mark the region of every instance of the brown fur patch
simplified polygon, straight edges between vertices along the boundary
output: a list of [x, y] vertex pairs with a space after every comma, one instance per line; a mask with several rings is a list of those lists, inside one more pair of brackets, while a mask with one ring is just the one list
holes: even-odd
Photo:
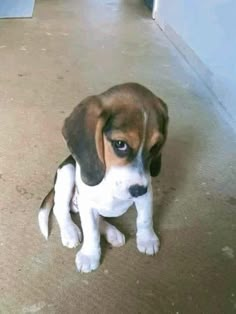
[[[166, 104], [145, 87], [135, 83], [128, 83], [115, 86], [100, 95], [89, 97], [79, 104], [65, 121], [63, 131], [68, 146], [73, 156], [80, 164], [83, 181], [89, 185], [96, 185], [102, 180], [106, 170], [113, 165], [123, 165], [131, 161], [136, 155], [142, 142], [144, 133], [144, 111], [147, 117], [146, 139], [144, 143], [143, 154], [143, 162], [146, 169], [150, 166], [153, 170], [153, 174], [156, 176], [160, 169], [160, 151], [166, 139], [167, 133], [168, 112]], [[127, 158], [119, 158], [114, 152], [111, 144], [111, 140], [125, 140], [132, 149], [132, 155]], [[157, 167], [154, 166], [157, 161]], [[152, 149], [153, 145], [155, 149]]]
[[[109, 169], [112, 165], [121, 166], [126, 164], [131, 161], [136, 155], [140, 147], [143, 138], [144, 130], [144, 115], [142, 110], [134, 105], [128, 106], [120, 102], [116, 107], [116, 111], [114, 111], [109, 120], [104, 130], [104, 156], [106, 168]], [[112, 147], [111, 141], [117, 141], [119, 140], [124, 141], [128, 144], [131, 149], [131, 154], [125, 158], [121, 158], [116, 155]]]

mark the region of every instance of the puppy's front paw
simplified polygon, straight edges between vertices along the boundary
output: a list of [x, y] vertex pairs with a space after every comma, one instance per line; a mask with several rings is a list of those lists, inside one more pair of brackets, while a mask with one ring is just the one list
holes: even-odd
[[75, 261], [78, 272], [82, 272], [87, 273], [97, 269], [100, 263], [100, 253], [88, 254], [83, 254], [82, 249], [77, 253], [76, 258], [76, 260]]
[[78, 226], [72, 222], [71, 222], [69, 223], [68, 223], [64, 226], [61, 229], [61, 238], [63, 246], [65, 246], [69, 248], [73, 248], [77, 246], [81, 240], [82, 239], [81, 232]]
[[148, 232], [138, 235], [137, 236], [137, 247], [140, 252], [148, 255], [152, 255], [156, 254], [159, 250], [160, 242], [158, 238], [154, 232]]

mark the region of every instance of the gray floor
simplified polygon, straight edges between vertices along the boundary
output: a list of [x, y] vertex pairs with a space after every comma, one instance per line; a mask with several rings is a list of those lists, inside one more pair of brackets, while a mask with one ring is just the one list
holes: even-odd
[[[75, 0], [67, 1], [36, 1], [34, 16], [32, 20], [0, 20], [0, 163], [0, 313], [195, 313], [234, 313], [236, 309], [236, 290], [235, 235], [236, 227], [235, 136], [220, 115], [207, 92], [152, 20], [142, 1], [133, 0], [121, 1]], [[126, 81], [138, 81], [151, 89], [168, 103], [170, 111], [170, 128], [168, 142], [165, 149], [162, 174], [154, 183], [155, 203], [155, 228], [159, 232], [162, 243], [161, 252], [154, 258], [144, 256], [137, 252], [135, 245], [135, 212], [132, 208], [126, 215], [113, 221], [126, 234], [127, 242], [125, 247], [110, 250], [104, 242], [102, 264], [98, 271], [88, 275], [76, 274], [74, 260], [77, 249], [70, 250], [62, 247], [57, 224], [53, 219], [51, 235], [47, 243], [40, 234], [37, 225], [37, 209], [42, 198], [51, 186], [56, 166], [68, 153], [61, 135], [61, 127], [64, 119], [75, 105], [85, 96], [102, 91], [114, 84]]]

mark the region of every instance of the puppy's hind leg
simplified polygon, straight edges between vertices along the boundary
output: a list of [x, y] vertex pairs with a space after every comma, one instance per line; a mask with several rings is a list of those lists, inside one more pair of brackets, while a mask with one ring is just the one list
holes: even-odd
[[125, 236], [114, 226], [106, 221], [105, 220], [104, 218], [100, 216], [99, 219], [99, 221], [100, 233], [105, 236], [106, 239], [108, 243], [109, 243], [114, 247], [119, 247], [124, 245], [125, 243]]
[[62, 244], [67, 247], [71, 248], [76, 247], [81, 239], [81, 232], [79, 228], [72, 220], [70, 213], [70, 205], [72, 197], [73, 197], [75, 181], [75, 164], [71, 156], [58, 168], [56, 177], [55, 188], [54, 206], [53, 210], [59, 225], [61, 236]]

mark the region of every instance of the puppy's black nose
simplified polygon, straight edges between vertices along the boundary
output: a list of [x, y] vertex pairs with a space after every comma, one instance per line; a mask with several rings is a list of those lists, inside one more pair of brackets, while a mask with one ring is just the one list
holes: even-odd
[[138, 197], [144, 195], [146, 192], [147, 194], [147, 186], [143, 186], [136, 184], [138, 185], [134, 185], [130, 186], [129, 190], [129, 194], [130, 193], [132, 197]]

